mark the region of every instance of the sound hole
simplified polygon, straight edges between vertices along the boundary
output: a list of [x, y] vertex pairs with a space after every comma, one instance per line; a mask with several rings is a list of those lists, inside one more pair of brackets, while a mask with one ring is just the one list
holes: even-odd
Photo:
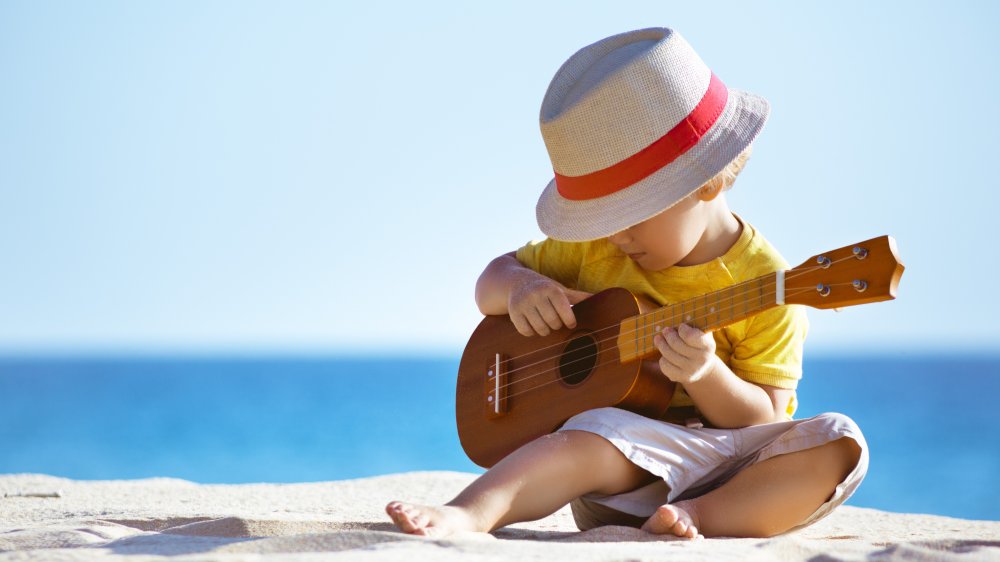
[[598, 349], [596, 342], [591, 335], [583, 335], [570, 341], [564, 349], [560, 358], [559, 368], [561, 377], [568, 385], [575, 385], [584, 381], [596, 365]]

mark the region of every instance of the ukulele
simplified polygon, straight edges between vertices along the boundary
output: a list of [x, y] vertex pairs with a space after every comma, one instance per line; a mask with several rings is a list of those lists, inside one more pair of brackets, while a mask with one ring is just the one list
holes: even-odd
[[460, 442], [468, 457], [479, 466], [489, 467], [524, 444], [559, 428], [571, 416], [589, 409], [614, 406], [656, 419], [665, 415], [676, 385], [661, 373], [657, 364], [659, 354], [652, 337], [664, 328], [685, 323], [709, 332], [778, 306], [798, 304], [821, 309], [837, 308], [894, 299], [904, 267], [899, 260], [894, 238], [883, 236], [811, 257], [794, 269], [777, 271], [697, 297], [661, 307], [639, 298], [621, 287], [604, 290], [572, 306], [578, 325], [541, 336], [526, 337], [518, 333], [508, 315], [486, 315], [469, 339], [459, 365], [456, 394], [456, 418]]

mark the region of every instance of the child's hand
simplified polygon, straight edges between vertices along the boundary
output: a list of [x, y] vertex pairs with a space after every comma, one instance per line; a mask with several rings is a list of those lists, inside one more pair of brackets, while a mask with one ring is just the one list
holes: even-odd
[[577, 322], [570, 306], [590, 297], [591, 293], [570, 289], [550, 278], [536, 274], [523, 283], [514, 285], [509, 295], [508, 304], [508, 313], [518, 332], [525, 336], [539, 335], [544, 336], [563, 327], [575, 328]]
[[654, 336], [654, 343], [662, 355], [659, 361], [660, 370], [671, 380], [681, 384], [685, 384], [697, 381], [710, 371], [718, 359], [715, 340], [712, 334], [686, 324], [681, 324], [676, 329], [671, 327], [666, 328], [660, 333]]

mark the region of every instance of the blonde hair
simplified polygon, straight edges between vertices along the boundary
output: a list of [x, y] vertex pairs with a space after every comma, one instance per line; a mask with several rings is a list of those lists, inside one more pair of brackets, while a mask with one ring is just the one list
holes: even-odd
[[707, 187], [715, 188], [719, 186], [720, 192], [729, 190], [744, 167], [752, 152], [752, 145], [748, 146], [720, 172], [698, 189], [703, 189]]

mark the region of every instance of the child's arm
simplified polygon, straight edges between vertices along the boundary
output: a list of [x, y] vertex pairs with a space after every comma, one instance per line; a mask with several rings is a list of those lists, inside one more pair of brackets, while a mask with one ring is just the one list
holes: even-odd
[[784, 412], [793, 391], [749, 382], [737, 376], [715, 353], [715, 341], [713, 335], [683, 324], [676, 329], [668, 328], [654, 338], [654, 343], [661, 352], [660, 367], [664, 374], [673, 381], [681, 384], [702, 413], [715, 427], [732, 428], [784, 420]]
[[543, 336], [564, 326], [574, 328], [576, 323], [571, 307], [592, 294], [571, 289], [522, 265], [515, 256], [517, 252], [509, 252], [491, 261], [477, 281], [475, 296], [478, 307], [484, 315], [508, 314], [520, 334], [527, 336], [538, 334]]

